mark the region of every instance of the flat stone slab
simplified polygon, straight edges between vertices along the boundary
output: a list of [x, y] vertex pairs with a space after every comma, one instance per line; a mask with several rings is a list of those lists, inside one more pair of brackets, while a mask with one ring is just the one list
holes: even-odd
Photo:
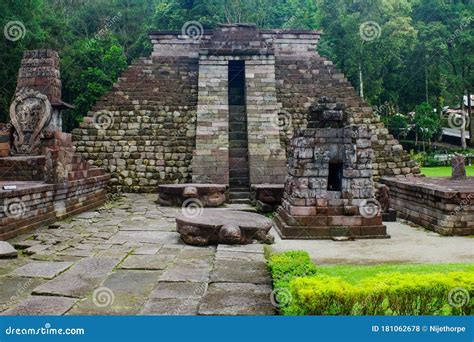
[[33, 294], [39, 294], [75, 297], [79, 298], [84, 297], [87, 293], [91, 291], [106, 277], [121, 260], [120, 258], [114, 257], [89, 257], [81, 260], [73, 267], [69, 270], [44, 284], [41, 285], [34, 289]]
[[207, 290], [208, 284], [205, 282], [159, 282], [155, 288], [152, 292], [150, 296], [151, 299], [157, 299], [174, 298], [185, 299], [191, 297], [195, 298], [199, 298], [203, 296]]
[[211, 283], [206, 294], [201, 303], [199, 310], [199, 315], [274, 315], [275, 311], [270, 298], [272, 290], [270, 285], [260, 285], [244, 283]]
[[227, 258], [225, 259], [216, 259], [213, 270], [212, 269], [210, 280], [212, 282], [226, 282], [241, 283], [264, 284], [271, 284], [271, 281], [267, 267], [265, 262], [250, 261], [239, 259], [236, 260]]
[[18, 254], [14, 247], [9, 243], [5, 241], [0, 241], [0, 259], [3, 258], [16, 258]]
[[70, 315], [137, 315], [142, 309], [158, 279], [160, 272], [156, 271], [118, 270], [113, 273], [97, 288], [89, 295], [87, 299], [79, 302], [66, 314]]
[[212, 209], [204, 209], [197, 215], [184, 211], [176, 216], [177, 229], [185, 243], [193, 245], [226, 244], [244, 244], [249, 243], [255, 240], [260, 241], [267, 241], [267, 232], [271, 229], [273, 222], [264, 216], [254, 213], [228, 210]]
[[40, 278], [51, 279], [55, 277], [70, 267], [74, 263], [70, 262], [32, 262], [21, 267], [15, 270], [9, 274], [9, 276], [32, 277], [36, 277]]
[[56, 316], [65, 314], [69, 309], [73, 306], [77, 299], [73, 298], [54, 296], [31, 296], [26, 299], [14, 307], [3, 312], [1, 315], [51, 315]]
[[10, 308], [14, 304], [30, 294], [33, 289], [44, 282], [46, 281], [40, 278], [8, 277], [0, 277], [0, 311]]
[[161, 246], [144, 246], [139, 248], [138, 248], [135, 250], [134, 250], [133, 254], [138, 255], [154, 255], [160, 250]]
[[169, 316], [186, 315], [197, 315], [198, 311], [199, 304], [199, 300], [191, 298], [164, 298], [160, 299], [152, 299], [145, 303], [144, 307], [140, 313], [140, 315], [165, 315]]
[[222, 184], [204, 184], [186, 183], [184, 184], [166, 184], [158, 186], [158, 204], [165, 206], [181, 206], [193, 201], [205, 207], [217, 207], [225, 203], [226, 197], [226, 192], [227, 186]]
[[174, 256], [168, 255], [130, 255], [120, 266], [121, 269], [151, 270], [161, 270], [165, 269], [174, 258]]

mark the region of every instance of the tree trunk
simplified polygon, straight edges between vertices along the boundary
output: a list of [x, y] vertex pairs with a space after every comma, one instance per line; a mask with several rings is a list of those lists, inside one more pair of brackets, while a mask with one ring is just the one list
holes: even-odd
[[466, 121], [467, 119], [464, 106], [464, 94], [461, 98], [461, 110], [462, 120], [461, 122], [462, 124], [460, 133], [461, 137], [461, 147], [464, 149], [466, 149], [466, 138], [465, 140], [466, 133], [465, 135]]
[[470, 137], [469, 142], [470, 142], [470, 146], [474, 146], [474, 125], [473, 120], [474, 122], [474, 116], [472, 110], [471, 94], [470, 90], [467, 91], [468, 101], [468, 112]]
[[360, 96], [363, 100], [364, 98], [364, 87], [363, 82], [362, 67], [360, 61], [359, 64], [359, 78]]

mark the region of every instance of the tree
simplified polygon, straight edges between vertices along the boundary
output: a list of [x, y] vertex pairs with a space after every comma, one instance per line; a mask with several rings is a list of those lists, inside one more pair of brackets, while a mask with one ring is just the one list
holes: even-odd
[[433, 137], [440, 129], [440, 119], [438, 114], [434, 111], [432, 106], [425, 102], [415, 107], [415, 115], [413, 119], [414, 129], [416, 136], [416, 141], [418, 144], [418, 139], [421, 139], [423, 143], [423, 150], [425, 150], [425, 143], [426, 141], [430, 142]]

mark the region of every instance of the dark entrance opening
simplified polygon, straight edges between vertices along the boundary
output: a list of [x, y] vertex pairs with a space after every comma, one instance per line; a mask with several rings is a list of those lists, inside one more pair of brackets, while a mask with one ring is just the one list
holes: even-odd
[[236, 60], [234, 61], [229, 61], [228, 70], [228, 94], [229, 116], [229, 177], [230, 199], [234, 201], [249, 199], [250, 191], [248, 153], [247, 126], [245, 70], [245, 62]]
[[342, 185], [343, 163], [335, 162], [331, 163], [330, 161], [329, 165], [328, 182], [327, 190], [332, 191], [341, 191], [342, 187]]

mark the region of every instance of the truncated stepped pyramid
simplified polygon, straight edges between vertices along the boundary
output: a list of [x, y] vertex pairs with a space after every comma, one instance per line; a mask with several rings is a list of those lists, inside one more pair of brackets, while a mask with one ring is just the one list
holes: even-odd
[[[295, 129], [306, 127], [309, 107], [323, 97], [333, 98], [335, 102], [344, 104], [345, 110], [350, 116], [349, 123], [367, 125], [375, 157], [373, 163], [373, 180], [377, 182], [382, 175], [401, 176], [418, 174], [420, 170], [380, 121], [368, 104], [358, 97], [355, 90], [340, 71], [315, 51], [322, 32], [311, 30], [260, 30], [251, 25], [222, 25], [211, 31], [204, 31], [200, 39], [190, 39], [179, 32], [155, 31], [148, 33], [154, 48], [151, 57], [138, 60], [125, 71], [111, 91], [99, 100], [78, 129], [73, 131], [73, 139], [78, 151], [93, 164], [107, 169], [112, 177], [110, 184], [116, 190], [136, 192], [155, 192], [159, 184], [172, 183], [217, 183], [230, 185], [232, 199], [245, 199], [251, 185], [269, 183], [283, 183], [286, 176], [286, 158], [285, 149]], [[244, 92], [240, 102], [231, 102], [242, 96], [242, 88], [228, 78], [239, 64], [244, 66]]]

